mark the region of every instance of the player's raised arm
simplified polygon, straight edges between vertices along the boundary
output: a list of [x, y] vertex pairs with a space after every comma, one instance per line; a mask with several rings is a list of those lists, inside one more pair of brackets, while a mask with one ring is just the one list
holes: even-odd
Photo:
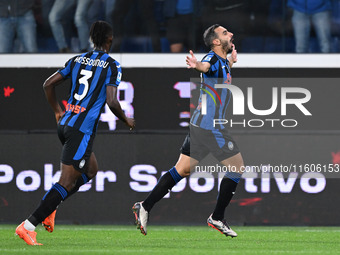
[[197, 71], [205, 73], [209, 71], [211, 64], [207, 62], [204, 62], [198, 61], [194, 54], [192, 50], [189, 51], [189, 52], [191, 56], [187, 56], [186, 58], [186, 62], [188, 66], [189, 69], [192, 68], [196, 69]]
[[113, 86], [107, 86], [106, 91], [107, 93], [106, 102], [113, 113], [131, 129], [133, 129], [135, 126], [135, 121], [133, 118], [129, 118], [127, 117], [122, 109], [120, 104], [117, 98], [117, 87]]
[[237, 51], [234, 44], [232, 44], [233, 49], [230, 56], [228, 58], [230, 69], [233, 65], [233, 64], [237, 62]]
[[62, 75], [58, 72], [56, 72], [44, 81], [43, 87], [47, 100], [51, 106], [55, 114], [55, 116], [57, 123], [62, 116], [63, 115], [63, 111], [57, 100], [56, 94], [55, 91], [55, 86], [56, 86], [62, 82], [64, 80]]

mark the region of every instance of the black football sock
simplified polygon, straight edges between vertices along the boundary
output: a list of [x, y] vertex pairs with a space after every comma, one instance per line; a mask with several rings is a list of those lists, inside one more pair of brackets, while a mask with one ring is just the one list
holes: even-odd
[[157, 184], [145, 200], [142, 205], [146, 211], [150, 212], [153, 206], [167, 194], [183, 177], [180, 176], [175, 167], [173, 167], [160, 178]]
[[66, 189], [58, 183], [55, 183], [52, 187], [44, 196], [38, 207], [32, 214], [28, 219], [34, 226], [36, 226], [40, 223], [55, 210], [60, 203], [66, 198], [68, 193]]
[[211, 217], [215, 220], [223, 220], [224, 218], [225, 210], [226, 208], [229, 204], [235, 192], [238, 183], [241, 177], [241, 174], [232, 172], [227, 172], [225, 176], [221, 182], [219, 192], [215, 209]]
[[65, 200], [71, 196], [78, 191], [81, 186], [85, 184], [89, 181], [90, 181], [90, 180], [86, 174], [82, 173], [82, 174], [78, 179], [74, 188], [70, 191], [68, 193], [67, 198], [66, 196]]

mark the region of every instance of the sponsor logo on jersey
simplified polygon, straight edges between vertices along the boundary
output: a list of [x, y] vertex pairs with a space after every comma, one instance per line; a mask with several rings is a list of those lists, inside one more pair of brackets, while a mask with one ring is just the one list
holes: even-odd
[[75, 113], [78, 114], [85, 111], [87, 109], [79, 105], [75, 105], [68, 103], [66, 106], [66, 111], [70, 111]]
[[79, 168], [83, 168], [85, 164], [85, 159], [82, 159], [79, 164]]
[[234, 148], [234, 144], [230, 141], [229, 140], [228, 145], [229, 150], [233, 150]]

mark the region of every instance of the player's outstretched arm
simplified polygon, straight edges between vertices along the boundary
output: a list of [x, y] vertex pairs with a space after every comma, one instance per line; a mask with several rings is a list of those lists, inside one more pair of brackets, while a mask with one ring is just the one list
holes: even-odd
[[189, 52], [191, 56], [187, 56], [186, 59], [186, 63], [189, 69], [192, 68], [196, 69], [197, 71], [205, 73], [209, 71], [211, 64], [207, 62], [202, 62], [198, 61], [194, 54], [192, 50], [189, 51]]
[[62, 116], [63, 115], [63, 111], [58, 103], [55, 91], [55, 86], [59, 85], [63, 80], [64, 80], [62, 75], [58, 72], [57, 72], [53, 74], [48, 78], [46, 79], [43, 85], [43, 87], [47, 100], [51, 106], [55, 114], [55, 116], [57, 123]]
[[117, 87], [113, 86], [107, 86], [106, 91], [107, 93], [106, 102], [108, 105], [111, 111], [122, 121], [129, 127], [130, 127], [130, 130], [134, 128], [135, 126], [135, 121], [133, 118], [129, 118], [127, 117], [122, 109], [120, 104], [117, 98]]

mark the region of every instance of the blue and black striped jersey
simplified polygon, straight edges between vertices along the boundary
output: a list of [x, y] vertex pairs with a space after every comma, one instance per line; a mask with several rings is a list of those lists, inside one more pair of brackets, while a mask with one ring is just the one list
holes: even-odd
[[[198, 106], [195, 110], [191, 118], [191, 124], [206, 129], [210, 130], [217, 129], [222, 129], [225, 127], [223, 125], [219, 125], [214, 127], [213, 119], [225, 119], [226, 112], [231, 96], [231, 92], [226, 88], [215, 88], [215, 84], [231, 84], [231, 74], [228, 60], [221, 57], [211, 50], [208, 54], [203, 57], [202, 62], [209, 62], [211, 66], [207, 73], [201, 73], [201, 83], [200, 96]], [[202, 95], [207, 93], [206, 100], [206, 115], [202, 114]]]
[[60, 125], [67, 125], [75, 128], [86, 134], [91, 134], [96, 132], [99, 118], [102, 110], [106, 102], [106, 86], [118, 86], [120, 83], [122, 74], [120, 64], [103, 51], [92, 51], [74, 57], [67, 61], [64, 67], [58, 70], [58, 71], [65, 79], [70, 78], [72, 84], [70, 92], [70, 96], [68, 100], [65, 114], [62, 117], [60, 121]]

